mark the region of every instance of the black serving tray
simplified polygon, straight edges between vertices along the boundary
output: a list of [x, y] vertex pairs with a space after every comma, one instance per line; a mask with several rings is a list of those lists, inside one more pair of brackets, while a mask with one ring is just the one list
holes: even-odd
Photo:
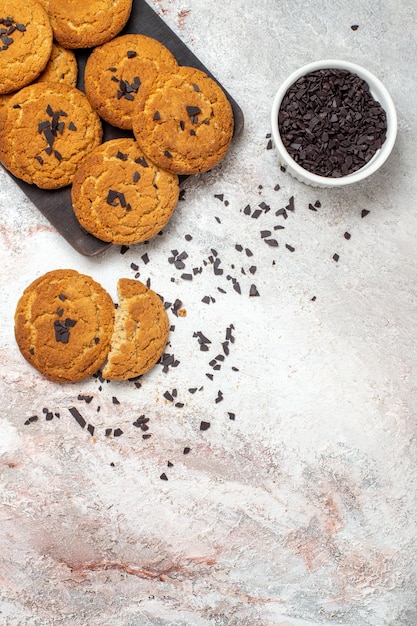
[[[80, 225], [73, 212], [71, 198], [71, 188], [67, 187], [56, 190], [44, 190], [16, 178], [9, 173], [18, 185], [62, 236], [80, 253], [87, 256], [97, 255], [112, 245], [96, 238], [85, 231]], [[179, 38], [144, 0], [133, 0], [132, 11], [128, 22], [120, 34], [139, 33], [155, 38], [164, 44], [174, 55], [180, 65], [188, 65], [203, 70], [215, 80], [219, 82]], [[243, 113], [235, 101], [222, 86], [231, 104], [234, 116], [234, 137], [242, 131], [244, 123]], [[84, 71], [86, 62], [91, 49], [75, 50], [79, 69], [78, 88], [84, 91]], [[132, 132], [116, 128], [103, 121], [103, 141], [125, 136], [133, 137]], [[188, 177], [180, 177], [182, 182]]]

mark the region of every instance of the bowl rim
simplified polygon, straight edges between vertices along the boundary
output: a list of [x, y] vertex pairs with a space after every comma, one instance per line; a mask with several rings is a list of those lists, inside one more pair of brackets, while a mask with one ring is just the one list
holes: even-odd
[[[391, 152], [395, 142], [397, 133], [397, 114], [392, 98], [383, 84], [375, 75], [365, 68], [353, 62], [337, 59], [326, 59], [320, 61], [316, 61], [303, 65], [291, 73], [281, 84], [274, 97], [271, 112], [271, 123], [272, 135], [276, 150], [296, 176], [318, 186], [335, 187], [354, 183], [364, 179], [376, 171], [386, 160]], [[336, 178], [324, 177], [310, 172], [302, 167], [290, 156], [281, 139], [278, 123], [278, 115], [282, 100], [288, 89], [299, 78], [319, 69], [342, 69], [347, 70], [357, 75], [368, 83], [372, 96], [379, 102], [386, 112], [387, 120], [387, 131], [386, 138], [382, 146], [369, 161], [360, 169], [348, 175]]]

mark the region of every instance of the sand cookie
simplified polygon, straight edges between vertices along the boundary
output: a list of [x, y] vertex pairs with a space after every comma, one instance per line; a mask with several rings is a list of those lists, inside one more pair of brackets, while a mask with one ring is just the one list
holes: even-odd
[[160, 167], [178, 174], [193, 174], [209, 170], [224, 157], [232, 139], [234, 123], [232, 108], [225, 94], [219, 85], [202, 71], [182, 65], [173, 75], [165, 77], [164, 82], [149, 89], [143, 102], [139, 103], [133, 119], [133, 129], [135, 137], [146, 155]]
[[51, 55], [45, 69], [36, 80], [36, 82], [63, 82], [73, 87], [76, 87], [78, 74], [78, 67], [75, 53], [71, 50], [66, 49], [56, 43], [53, 43]]
[[102, 370], [103, 377], [110, 380], [126, 380], [143, 374], [156, 364], [162, 354], [168, 338], [169, 330], [169, 320], [163, 304], [158, 295], [139, 281], [128, 279], [119, 279], [118, 284], [118, 291], [119, 305], [115, 313], [115, 326], [107, 363]]
[[84, 229], [103, 241], [127, 245], [137, 243], [154, 237], [167, 223], [171, 217], [178, 202], [179, 184], [177, 175], [162, 170], [146, 159], [135, 139], [121, 138], [106, 142], [94, 149], [81, 163], [74, 178], [72, 188], [72, 201], [75, 214]]
[[66, 48], [88, 48], [100, 45], [112, 39], [122, 30], [129, 18], [132, 6], [132, 0], [41, 0], [48, 14], [53, 30], [55, 40]]
[[109, 349], [114, 322], [114, 304], [109, 294], [96, 282], [90, 277], [71, 270], [63, 270], [49, 271], [26, 288], [18, 302], [15, 314], [15, 335], [18, 346], [25, 359], [42, 374], [51, 380], [63, 383], [80, 381], [95, 373], [104, 362]]
[[26, 87], [14, 95], [5, 106], [0, 108], [0, 160], [11, 173], [27, 182], [45, 189], [53, 189], [63, 187], [71, 183], [78, 165], [84, 156], [102, 142], [102, 128], [100, 118], [92, 108], [84, 94], [80, 91], [63, 83], [47, 83], [39, 82]]
[[44, 8], [37, 2], [30, 0], [0, 0], [0, 94], [11, 93], [31, 83], [44, 69], [50, 57], [52, 45], [52, 30], [48, 16]]
[[132, 115], [140, 100], [142, 91], [146, 91], [148, 86], [163, 81], [164, 73], [174, 71], [178, 68], [178, 64], [174, 56], [165, 46], [155, 39], [139, 34], [131, 34], [118, 37], [94, 50], [88, 58], [85, 70], [85, 91], [92, 105], [104, 120], [117, 127], [128, 129], [132, 129]]

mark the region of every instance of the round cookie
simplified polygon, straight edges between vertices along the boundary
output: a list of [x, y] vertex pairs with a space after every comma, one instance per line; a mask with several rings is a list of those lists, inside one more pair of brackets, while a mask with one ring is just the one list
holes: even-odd
[[18, 302], [15, 314], [15, 337], [21, 353], [30, 364], [50, 380], [63, 383], [76, 382], [84, 379], [96, 372], [106, 359], [114, 324], [114, 304], [109, 294], [96, 282], [90, 277], [68, 269], [49, 271], [30, 284], [24, 291]]
[[36, 82], [63, 82], [73, 87], [76, 87], [78, 74], [78, 67], [76, 57], [73, 50], [66, 49], [54, 42], [52, 48], [50, 58], [45, 69], [36, 80]]
[[47, 83], [39, 82], [26, 87], [16, 93], [0, 111], [0, 160], [11, 173], [29, 183], [45, 189], [55, 189], [69, 185], [82, 158], [101, 142], [102, 138], [101, 120], [82, 92], [63, 83]]
[[102, 371], [103, 378], [111, 380], [124, 380], [136, 377], [143, 374], [156, 364], [163, 352], [168, 339], [169, 331], [169, 320], [163, 304], [158, 295], [139, 281], [124, 278], [118, 280], [118, 292], [119, 304], [115, 314], [115, 323], [108, 360]]
[[83, 228], [103, 241], [119, 244], [134, 244], [154, 237], [167, 223], [171, 217], [177, 204], [179, 195], [179, 183], [177, 175], [162, 170], [146, 159], [134, 138], [120, 138], [103, 143], [92, 151], [81, 163], [74, 177], [71, 192], [74, 212]]
[[114, 126], [126, 129], [132, 129], [132, 115], [141, 98], [141, 93], [147, 90], [148, 86], [156, 83], [163, 82], [165, 73], [178, 70], [178, 64], [173, 54], [161, 43], [155, 39], [141, 34], [129, 34], [118, 37], [107, 43], [93, 50], [86, 63], [84, 82], [86, 94], [92, 105], [103, 119]]
[[44, 8], [37, 2], [30, 0], [0, 0], [0, 26], [1, 30], [0, 53], [0, 94], [12, 93], [34, 81], [44, 69], [50, 57], [53, 37], [52, 30], [48, 16]]
[[132, 0], [41, 0], [49, 16], [53, 31], [55, 40], [66, 48], [88, 48], [100, 45], [112, 39], [123, 29], [129, 18], [132, 6]]
[[202, 71], [188, 66], [181, 66], [176, 73], [166, 77], [163, 84], [149, 88], [142, 102], [138, 104], [133, 120], [133, 132], [144, 153], [160, 167], [178, 174], [193, 174], [206, 171], [212, 168], [225, 156], [233, 135], [234, 120], [231, 106], [225, 94], [219, 85]]

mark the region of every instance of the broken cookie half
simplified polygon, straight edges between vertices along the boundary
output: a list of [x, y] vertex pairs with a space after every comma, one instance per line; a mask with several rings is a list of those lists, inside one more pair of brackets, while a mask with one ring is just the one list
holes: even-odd
[[155, 365], [161, 356], [168, 339], [169, 329], [169, 320], [161, 299], [156, 293], [137, 280], [121, 278], [118, 282], [118, 293], [119, 305], [115, 312], [115, 325], [111, 340], [111, 346], [107, 358], [107, 362], [102, 371], [103, 377], [110, 380], [124, 380], [142, 375]]

